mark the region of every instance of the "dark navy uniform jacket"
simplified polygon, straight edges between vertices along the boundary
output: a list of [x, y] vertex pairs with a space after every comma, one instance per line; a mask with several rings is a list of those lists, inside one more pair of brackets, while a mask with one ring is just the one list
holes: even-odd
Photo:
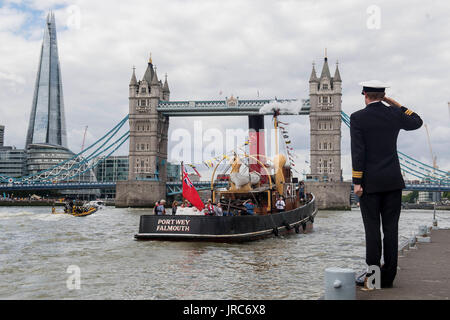
[[400, 167], [397, 151], [397, 139], [400, 129], [409, 130], [414, 130], [420, 128], [422, 124], [421, 118], [414, 112], [404, 107], [387, 106], [381, 102], [375, 102], [369, 104], [363, 109], [353, 113], [350, 118], [351, 145], [352, 163], [352, 176], [354, 184], [361, 184], [363, 188], [363, 192], [371, 193], [403, 189], [405, 186]]

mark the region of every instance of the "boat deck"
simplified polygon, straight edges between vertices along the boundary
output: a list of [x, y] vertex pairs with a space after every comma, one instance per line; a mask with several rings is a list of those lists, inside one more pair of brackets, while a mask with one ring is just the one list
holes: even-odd
[[386, 289], [366, 291], [362, 291], [360, 287], [357, 287], [356, 299], [361, 300], [450, 300], [450, 273], [448, 272], [450, 263], [450, 229], [431, 230], [431, 243], [417, 243], [417, 249], [413, 249], [406, 251], [404, 256], [399, 256], [399, 269], [394, 283], [394, 287]]

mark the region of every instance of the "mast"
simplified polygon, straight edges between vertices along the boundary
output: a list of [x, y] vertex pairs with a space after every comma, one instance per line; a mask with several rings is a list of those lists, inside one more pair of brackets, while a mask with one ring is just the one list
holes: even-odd
[[275, 150], [276, 154], [279, 154], [279, 149], [278, 132], [278, 125], [277, 116], [275, 113], [274, 117], [274, 121], [275, 135]]
[[[181, 168], [180, 166], [181, 173], [180, 177], [182, 189], [183, 190], [183, 183], [184, 167], [184, 163], [185, 162], [181, 161]], [[182, 203], [184, 203], [183, 191], [182, 193]]]

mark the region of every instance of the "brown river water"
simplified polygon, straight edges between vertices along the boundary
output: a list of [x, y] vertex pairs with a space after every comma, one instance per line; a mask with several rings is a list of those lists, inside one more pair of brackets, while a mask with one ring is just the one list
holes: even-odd
[[[319, 211], [314, 224], [314, 232], [307, 234], [295, 234], [240, 244], [177, 242], [136, 241], [133, 237], [138, 230], [139, 216], [151, 210], [106, 208], [86, 217], [76, 217], [65, 215], [51, 215], [51, 207], [0, 207], [0, 299], [221, 299], [319, 299], [323, 294], [324, 270], [328, 267], [341, 267], [352, 268], [358, 272], [365, 267], [364, 258], [365, 252], [364, 233], [360, 211], [356, 208], [351, 211]], [[403, 210], [400, 219], [399, 243], [403, 242], [413, 235], [421, 224], [431, 225], [434, 211], [418, 210]], [[72, 273], [68, 272], [68, 266], [76, 266], [79, 270], [79, 289], [68, 288], [67, 282]], [[439, 227], [450, 227], [450, 211], [436, 211]]]

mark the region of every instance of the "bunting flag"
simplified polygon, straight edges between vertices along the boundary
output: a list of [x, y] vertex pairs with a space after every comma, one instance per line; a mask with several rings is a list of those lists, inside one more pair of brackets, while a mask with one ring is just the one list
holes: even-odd
[[183, 166], [182, 171], [183, 169], [183, 179], [182, 194], [185, 199], [186, 199], [194, 206], [200, 211], [204, 209], [204, 205], [197, 191], [188, 176], [188, 175]]
[[190, 166], [195, 172], [198, 176], [199, 177], [201, 177], [200, 173], [197, 171], [195, 165], [191, 164], [188, 164], [188, 166]]

